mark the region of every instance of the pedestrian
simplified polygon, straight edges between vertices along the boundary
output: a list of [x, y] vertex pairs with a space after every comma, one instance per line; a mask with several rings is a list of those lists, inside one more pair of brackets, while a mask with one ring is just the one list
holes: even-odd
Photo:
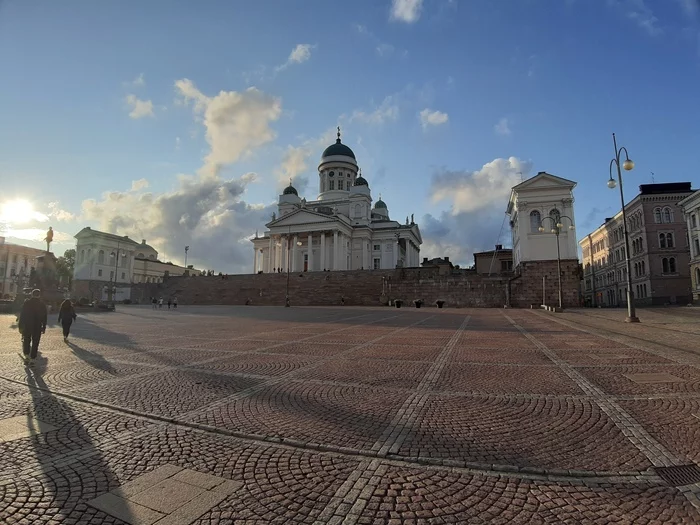
[[161, 308], [162, 308], [163, 304], [163, 300], [162, 297], [161, 297], [158, 302], [158, 307]]
[[72, 303], [69, 299], [63, 301], [60, 307], [58, 317], [58, 322], [62, 325], [64, 340], [64, 342], [67, 342], [70, 331], [70, 327], [77, 317], [74, 307]]
[[167, 304], [169, 310], [171, 307], [172, 302], [170, 298], [169, 297]]
[[25, 301], [20, 312], [19, 325], [19, 329], [22, 336], [23, 359], [31, 365], [34, 361], [37, 355], [41, 336], [45, 332], [47, 323], [47, 308], [44, 302], [40, 298], [41, 293], [39, 289], [33, 289], [31, 298]]
[[178, 303], [178, 301], [177, 297], [174, 297], [173, 300], [173, 305], [174, 309], [177, 309]]
[[152, 307], [153, 309], [157, 309], [157, 298], [154, 296], [152, 299]]

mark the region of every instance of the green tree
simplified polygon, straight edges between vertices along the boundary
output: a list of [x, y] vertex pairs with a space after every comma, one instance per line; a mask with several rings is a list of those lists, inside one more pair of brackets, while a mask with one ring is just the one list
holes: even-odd
[[65, 251], [63, 256], [56, 259], [56, 271], [62, 283], [66, 285], [70, 290], [72, 287], [73, 274], [75, 265], [76, 249], [69, 249]]

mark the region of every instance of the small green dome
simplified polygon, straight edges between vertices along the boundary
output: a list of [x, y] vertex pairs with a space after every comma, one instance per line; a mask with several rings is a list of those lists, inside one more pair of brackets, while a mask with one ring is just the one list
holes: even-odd
[[298, 196], [298, 193], [296, 189], [290, 184], [289, 186], [284, 189], [283, 194], [286, 195], [290, 195], [292, 194]]
[[387, 209], [387, 205], [380, 198], [376, 203], [374, 207], [376, 208], [374, 209]]
[[368, 183], [361, 175], [357, 177], [354, 183], [354, 186], [368, 186]]
[[347, 146], [341, 143], [340, 132], [340, 128], [338, 127], [337, 139], [335, 144], [333, 144], [326, 148], [322, 154], [322, 158], [334, 156], [345, 156], [353, 158], [351, 159], [356, 159], [354, 152]]

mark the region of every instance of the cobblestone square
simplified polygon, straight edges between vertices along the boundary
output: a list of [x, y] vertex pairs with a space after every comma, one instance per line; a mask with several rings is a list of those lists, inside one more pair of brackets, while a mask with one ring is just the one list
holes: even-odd
[[18, 355], [20, 343], [13, 316], [0, 316], [0, 425], [12, 439], [0, 439], [0, 524], [122, 524], [153, 523], [212, 525], [282, 523], [324, 524], [535, 523], [700, 523], [700, 482], [673, 488], [654, 469], [700, 462], [700, 350], [691, 320], [700, 321], [700, 311], [680, 308], [640, 310], [641, 325], [625, 325], [618, 310], [571, 310], [557, 315], [534, 310], [374, 308], [179, 307], [177, 311], [120, 305], [115, 313], [81, 313], [67, 345], [56, 324], [47, 328], [36, 364], [26, 367]]

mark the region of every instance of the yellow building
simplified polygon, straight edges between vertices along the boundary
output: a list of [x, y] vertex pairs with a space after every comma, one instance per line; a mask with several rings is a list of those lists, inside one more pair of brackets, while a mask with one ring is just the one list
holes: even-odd
[[29, 247], [5, 242], [5, 237], [0, 237], [0, 298], [7, 299], [13, 299], [18, 292], [21, 292], [22, 288], [28, 286], [29, 277], [32, 270], [37, 267], [37, 257], [46, 254], [44, 250]]

